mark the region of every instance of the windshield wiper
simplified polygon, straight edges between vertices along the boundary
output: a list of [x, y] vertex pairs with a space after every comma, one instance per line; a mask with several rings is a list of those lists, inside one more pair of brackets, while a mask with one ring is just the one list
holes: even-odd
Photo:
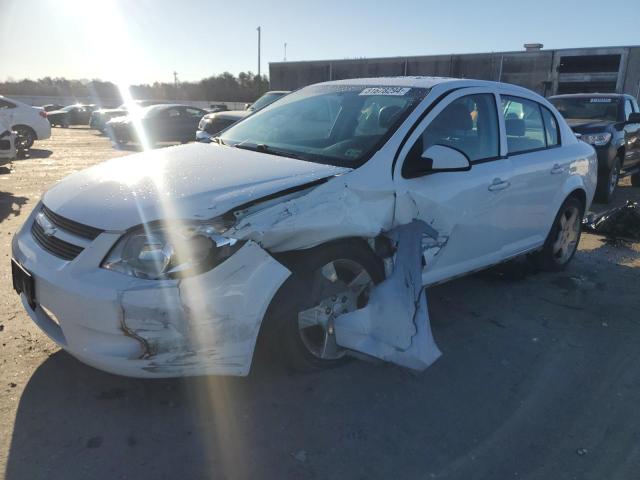
[[291, 152], [274, 149], [266, 144], [256, 144], [254, 145], [250, 144], [246, 144], [241, 142], [235, 145], [236, 148], [244, 149], [252, 151], [285, 157], [299, 159], [300, 157], [299, 155]]
[[211, 141], [216, 143], [220, 145], [228, 145], [218, 136], [216, 137], [211, 138]]

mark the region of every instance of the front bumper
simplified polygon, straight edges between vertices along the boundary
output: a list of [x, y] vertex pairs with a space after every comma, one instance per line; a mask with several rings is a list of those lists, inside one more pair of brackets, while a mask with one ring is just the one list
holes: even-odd
[[32, 310], [23, 293], [23, 305], [34, 322], [58, 345], [83, 362], [105, 371], [126, 376], [154, 378], [209, 374], [248, 375], [259, 328], [271, 300], [290, 272], [256, 244], [249, 241], [232, 256], [210, 271], [187, 279], [156, 281], [140, 279], [99, 268], [99, 264], [120, 236], [120, 233], [105, 232], [89, 243], [75, 259], [67, 262], [47, 252], [32, 238], [31, 229], [37, 208], [12, 241], [12, 255], [35, 278], [36, 307]]

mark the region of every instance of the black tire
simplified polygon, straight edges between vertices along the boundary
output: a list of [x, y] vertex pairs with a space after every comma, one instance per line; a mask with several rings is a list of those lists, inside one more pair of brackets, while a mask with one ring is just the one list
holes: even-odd
[[29, 150], [33, 145], [37, 137], [35, 131], [31, 127], [24, 125], [17, 125], [12, 128], [16, 132], [17, 136], [16, 148], [19, 150]]
[[[331, 262], [350, 261], [364, 268], [373, 282], [377, 284], [384, 279], [384, 268], [382, 263], [365, 242], [357, 241], [340, 241], [294, 253], [294, 257], [284, 262], [293, 273], [282, 286], [272, 301], [266, 316], [265, 337], [271, 348], [275, 350], [287, 367], [298, 372], [310, 372], [339, 366], [348, 361], [349, 357], [343, 354], [340, 358], [332, 359], [318, 358], [306, 344], [298, 324], [298, 313], [314, 306], [310, 298], [312, 281], [315, 272]], [[358, 305], [358, 309], [367, 304], [365, 300], [364, 305]]]
[[635, 187], [640, 187], [640, 173], [636, 173], [632, 175], [631, 176], [631, 185]]
[[619, 157], [616, 157], [613, 165], [608, 171], [606, 175], [599, 176], [597, 184], [596, 193], [595, 197], [597, 202], [606, 204], [610, 203], [616, 190], [620, 175], [621, 161]]
[[[564, 269], [572, 259], [577, 249], [581, 235], [581, 227], [584, 214], [584, 206], [582, 202], [574, 196], [570, 196], [565, 201], [560, 208], [554, 220], [553, 224], [542, 249], [534, 255], [534, 259], [537, 265], [541, 270], [550, 271], [559, 271]], [[567, 233], [563, 228], [563, 216], [565, 223], [569, 221], [568, 215], [575, 211], [577, 215], [576, 223], [577, 227], [577, 235], [573, 241], [573, 245], [570, 252], [562, 253], [557, 250], [557, 244], [561, 239], [561, 235], [567, 235]]]

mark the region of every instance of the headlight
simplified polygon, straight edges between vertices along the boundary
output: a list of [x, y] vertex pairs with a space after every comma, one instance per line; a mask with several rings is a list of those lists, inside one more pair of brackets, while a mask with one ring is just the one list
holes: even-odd
[[230, 256], [241, 246], [241, 242], [221, 236], [219, 226], [207, 222], [207, 224], [189, 224], [176, 227], [152, 227], [136, 230], [124, 235], [115, 245], [102, 263], [101, 267], [110, 270], [145, 279], [162, 279], [179, 278], [204, 272], [216, 266]]
[[594, 145], [601, 146], [606, 145], [610, 141], [612, 136], [611, 133], [605, 132], [601, 132], [603, 133], [585, 134], [581, 135], [581, 139], [587, 143]]

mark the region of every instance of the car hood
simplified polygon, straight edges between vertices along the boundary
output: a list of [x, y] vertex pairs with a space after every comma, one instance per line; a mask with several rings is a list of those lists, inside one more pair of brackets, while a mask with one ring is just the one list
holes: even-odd
[[613, 126], [616, 122], [609, 121], [581, 119], [572, 119], [567, 121], [568, 124], [574, 132], [579, 133], [592, 133], [606, 131]]
[[244, 203], [316, 180], [347, 172], [351, 169], [315, 163], [213, 144], [194, 144], [165, 148], [118, 158], [68, 176], [44, 194], [43, 203], [54, 212], [69, 219], [105, 230], [122, 231], [145, 222], [176, 219], [210, 219]]
[[254, 112], [247, 110], [241, 110], [239, 111], [224, 111], [212, 113], [208, 114], [203, 117], [206, 119], [212, 119], [217, 118], [229, 120], [239, 120], [244, 118]]
[[68, 112], [61, 110], [55, 110], [47, 112], [47, 116], [60, 115], [64, 115], [68, 113]]

